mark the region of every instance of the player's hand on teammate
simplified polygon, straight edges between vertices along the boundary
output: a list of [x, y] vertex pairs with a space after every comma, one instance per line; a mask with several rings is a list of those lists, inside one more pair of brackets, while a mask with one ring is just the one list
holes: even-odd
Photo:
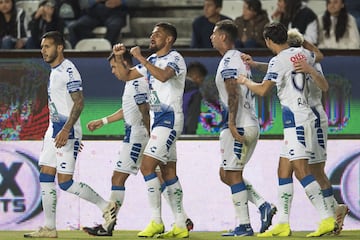
[[255, 63], [252, 58], [249, 54], [242, 53], [240, 57], [241, 57], [242, 61], [252, 67]]
[[104, 125], [102, 120], [100, 119], [96, 120], [94, 120], [89, 122], [87, 125], [88, 130], [93, 131], [100, 128]]
[[301, 59], [303, 60], [300, 60], [296, 62], [294, 62], [294, 65], [293, 63], [296, 72], [310, 73], [311, 69], [312, 71], [312, 66], [311, 66], [307, 63], [305, 59]]
[[247, 82], [247, 77], [245, 75], [241, 74], [240, 74], [236, 80], [237, 83], [240, 84], [245, 84], [246, 80]]

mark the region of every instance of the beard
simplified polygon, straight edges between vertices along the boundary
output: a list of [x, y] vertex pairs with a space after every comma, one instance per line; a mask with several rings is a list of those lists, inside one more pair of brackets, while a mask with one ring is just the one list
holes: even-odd
[[46, 60], [44, 57], [44, 61], [49, 64], [51, 64], [56, 60], [58, 56], [57, 52], [52, 53], [54, 54], [47, 55], [47, 56]]

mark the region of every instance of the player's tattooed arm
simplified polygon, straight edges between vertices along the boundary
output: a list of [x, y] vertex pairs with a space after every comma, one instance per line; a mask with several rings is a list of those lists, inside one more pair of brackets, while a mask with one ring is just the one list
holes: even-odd
[[55, 145], [58, 149], [66, 144], [68, 140], [69, 134], [73, 126], [79, 118], [84, 106], [84, 100], [82, 91], [78, 91], [70, 94], [72, 99], [74, 103], [67, 121], [64, 125], [62, 129], [57, 135], [55, 138]]
[[238, 109], [239, 99], [240, 95], [237, 82], [236, 83], [236, 79], [228, 79], [226, 80], [225, 81], [225, 85], [228, 96], [228, 106], [229, 110], [228, 121], [229, 128], [231, 132], [233, 137], [238, 141], [240, 142], [244, 142], [244, 137], [239, 134], [237, 130], [236, 123], [236, 117], [238, 113]]

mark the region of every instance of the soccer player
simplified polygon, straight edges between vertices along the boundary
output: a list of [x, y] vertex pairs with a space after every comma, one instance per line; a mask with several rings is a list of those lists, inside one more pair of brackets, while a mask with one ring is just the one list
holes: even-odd
[[[307, 195], [311, 202], [318, 211], [322, 220], [317, 230], [307, 235], [307, 237], [315, 237], [330, 233], [335, 229], [336, 224], [332, 211], [325, 206], [320, 186], [310, 171], [308, 161], [312, 156], [313, 149], [314, 129], [311, 127], [315, 125], [316, 116], [313, 112], [308, 102], [307, 81], [304, 74], [296, 72], [294, 65], [297, 61], [306, 60], [308, 64], [313, 65], [315, 61], [314, 55], [302, 48], [290, 48], [287, 42], [288, 36], [286, 28], [281, 23], [272, 23], [265, 28], [264, 35], [267, 47], [277, 55], [270, 60], [267, 72], [262, 83], [255, 83], [243, 75], [238, 78], [238, 83], [245, 85], [256, 94], [263, 96], [276, 84], [277, 89], [277, 93], [282, 107], [284, 131], [284, 145], [280, 157], [278, 170], [279, 182], [279, 196], [286, 192], [292, 185], [292, 178], [285, 178], [281, 176], [291, 176], [292, 170], [304, 188]], [[281, 228], [278, 233], [274, 231], [267, 236], [267, 232], [257, 235], [261, 237], [272, 236], [289, 236], [291, 233], [290, 229], [285, 226], [285, 230]], [[279, 205], [280, 211], [285, 211], [286, 206]], [[278, 227], [279, 224], [274, 227], [274, 230]]]
[[[125, 193], [125, 183], [130, 174], [136, 175], [140, 167], [143, 152], [149, 138], [149, 132], [150, 122], [148, 97], [149, 93], [148, 85], [145, 79], [142, 77], [126, 82], [122, 99], [122, 108], [110, 115], [96, 120], [91, 121], [87, 124], [87, 128], [91, 131], [98, 129], [109, 123], [115, 122], [123, 119], [125, 123], [125, 133], [122, 150], [116, 162], [111, 181], [112, 183], [110, 201], [117, 203], [118, 207], [117, 214], [124, 201]], [[99, 225], [94, 227], [84, 227], [83, 230], [91, 235], [100, 236], [112, 236], [112, 229], [105, 229], [103, 225]], [[118, 78], [117, 64], [115, 62], [115, 55], [112, 53], [108, 59], [113, 73]], [[124, 64], [130, 68], [132, 65], [132, 57], [128, 51], [123, 54]]]
[[84, 104], [81, 76], [72, 62], [64, 57], [63, 52], [65, 45], [64, 37], [57, 31], [45, 33], [41, 41], [41, 51], [44, 61], [51, 66], [51, 71], [48, 86], [49, 126], [45, 134], [44, 139], [43, 148], [40, 155], [39, 164], [41, 166], [39, 179], [42, 192], [42, 204], [45, 215], [45, 226], [34, 232], [24, 234], [24, 237], [37, 238], [57, 238], [56, 223], [56, 204], [57, 200], [55, 182], [55, 176], [57, 173], [57, 179], [60, 189], [78, 196], [83, 199], [96, 204], [103, 213], [105, 221], [104, 228], [108, 230], [113, 228], [116, 220], [115, 214], [117, 207], [116, 202], [107, 202], [89, 186], [85, 183], [73, 181], [73, 176], [76, 158], [79, 150], [82, 135], [80, 121], [79, 117], [82, 111]]
[[[239, 220], [239, 225], [232, 231], [223, 234], [222, 236], [252, 236], [254, 233], [250, 223], [248, 205], [248, 200], [253, 201], [260, 209], [262, 221], [260, 232], [264, 232], [271, 224], [272, 218], [276, 211], [276, 208], [264, 200], [242, 176], [245, 165], [249, 161], [257, 143], [259, 136], [259, 123], [255, 111], [255, 100], [250, 90], [245, 86], [237, 84], [236, 79], [241, 74], [251, 77], [250, 68], [244, 64], [240, 58], [241, 53], [235, 49], [235, 41], [237, 37], [237, 28], [232, 20], [223, 20], [216, 23], [211, 38], [212, 45], [223, 56], [218, 66], [215, 81], [218, 89], [222, 107], [222, 113], [225, 124], [220, 133], [220, 144], [222, 157], [222, 161], [219, 172], [221, 180], [230, 187], [236, 216]], [[256, 204], [261, 202], [261, 205]]]
[[[328, 83], [324, 77], [320, 63], [316, 63], [311, 67], [306, 61], [302, 60], [294, 63], [295, 71], [309, 74], [307, 80], [309, 92], [308, 93], [308, 100], [311, 107], [317, 118], [314, 125], [315, 129], [318, 133], [315, 136], [314, 150], [313, 148], [314, 155], [308, 162], [311, 171], [321, 188], [327, 208], [330, 208], [336, 218], [337, 226], [334, 233], [338, 235], [342, 229], [344, 219], [348, 212], [348, 207], [343, 204], [338, 204], [333, 194], [333, 190], [330, 182], [324, 171], [326, 158], [327, 134], [328, 118], [322, 105], [322, 92], [328, 91]], [[282, 186], [284, 192], [280, 195], [279, 193], [279, 215], [280, 223], [276, 225], [271, 229], [260, 235], [265, 237], [272, 236], [283, 235], [288, 236], [291, 232], [289, 222], [290, 209], [293, 196], [293, 186], [292, 175], [293, 171], [288, 158], [282, 157], [280, 161], [287, 162], [287, 166], [289, 167], [289, 171], [283, 172], [286, 173], [278, 178], [289, 179], [286, 187]], [[320, 55], [319, 60], [322, 59], [322, 54], [315, 46], [307, 42], [302, 35], [297, 29], [290, 29], [288, 32], [288, 43], [290, 47], [300, 47], [305, 46], [306, 48], [315, 52], [317, 56]], [[250, 66], [255, 67], [266, 72], [268, 64], [260, 62], [254, 62], [249, 55], [244, 54], [242, 57]], [[280, 198], [286, 194], [287, 198]]]
[[[133, 68], [129, 68], [123, 64], [123, 55], [127, 48], [122, 43], [114, 45], [113, 50], [118, 67], [119, 77], [125, 81], [145, 76], [149, 82], [150, 95], [151, 136], [148, 143], [145, 148], [143, 159], [140, 169], [144, 177], [147, 187], [147, 191], [152, 212], [152, 220], [144, 230], [138, 233], [138, 237], [152, 237], [154, 236], [164, 238], [184, 238], [190, 235], [185, 223], [187, 218], [183, 208], [183, 194], [181, 185], [176, 172], [176, 141], [180, 134], [183, 128], [182, 98], [184, 89], [186, 70], [185, 62], [182, 56], [176, 51], [171, 49], [177, 37], [177, 29], [171, 24], [162, 22], [155, 25], [151, 35], [149, 49], [155, 52], [147, 58], [143, 57], [138, 46], [131, 48], [130, 53], [141, 63]], [[170, 231], [164, 233], [164, 226], [161, 215], [160, 188], [160, 182], [156, 174], [156, 166], [160, 166], [162, 176], [165, 181], [171, 208], [175, 219], [175, 223]]]

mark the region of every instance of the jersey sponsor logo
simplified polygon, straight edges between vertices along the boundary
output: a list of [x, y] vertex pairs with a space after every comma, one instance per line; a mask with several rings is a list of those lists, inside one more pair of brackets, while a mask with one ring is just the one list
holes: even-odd
[[294, 63], [297, 62], [298, 62], [305, 59], [306, 61], [306, 56], [302, 53], [297, 53], [297, 54], [291, 57], [290, 56], [290, 61]]
[[39, 172], [39, 168], [37, 164], [38, 160], [25, 151], [8, 147], [0, 148], [0, 216], [0, 229], [9, 229], [13, 226], [24, 222], [36, 216], [42, 211], [41, 202], [41, 194], [40, 185], [38, 180]]

